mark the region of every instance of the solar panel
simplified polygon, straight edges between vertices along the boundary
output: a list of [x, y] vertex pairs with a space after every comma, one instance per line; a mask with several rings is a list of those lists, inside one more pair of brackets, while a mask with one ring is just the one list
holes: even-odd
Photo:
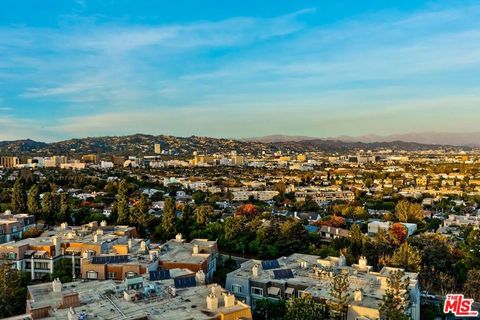
[[285, 279], [294, 278], [294, 277], [293, 273], [291, 269], [279, 269], [273, 271], [275, 280], [276, 279]]
[[191, 277], [187, 277], [175, 278], [174, 281], [175, 288], [182, 288], [195, 287], [196, 285], [196, 280], [195, 276]]
[[121, 263], [128, 262], [128, 255], [117, 255], [113, 256], [98, 256], [92, 257], [92, 259], [91, 263], [94, 264], [106, 264]]
[[267, 270], [276, 269], [280, 267], [279, 262], [276, 260], [264, 260], [266, 261], [262, 261], [262, 269]]
[[149, 272], [151, 282], [152, 281], [164, 280], [172, 278], [171, 277], [170, 274], [170, 270], [166, 270], [160, 269], [162, 270], [152, 271]]

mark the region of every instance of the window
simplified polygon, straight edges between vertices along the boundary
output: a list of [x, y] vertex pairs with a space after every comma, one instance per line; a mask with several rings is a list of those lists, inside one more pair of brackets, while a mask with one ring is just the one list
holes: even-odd
[[261, 288], [256, 287], [252, 287], [251, 290], [251, 294], [254, 295], [263, 296], [263, 289]]
[[98, 273], [94, 271], [88, 271], [87, 274], [87, 279], [97, 279], [98, 277]]
[[7, 255], [7, 259], [10, 259], [15, 260], [17, 255], [15, 252], [9, 252]]
[[242, 286], [240, 285], [235, 284], [233, 285], [232, 286], [232, 292], [235, 293], [242, 293], [243, 289], [242, 291]]
[[111, 279], [115, 279], [116, 277], [116, 272], [108, 272], [108, 278]]
[[129, 271], [131, 272], [126, 272], [126, 276], [127, 278], [131, 277], [135, 277], [137, 274], [134, 272]]

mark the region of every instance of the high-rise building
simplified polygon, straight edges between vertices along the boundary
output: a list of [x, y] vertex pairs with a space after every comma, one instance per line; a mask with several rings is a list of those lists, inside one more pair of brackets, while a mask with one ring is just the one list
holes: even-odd
[[161, 145], [157, 143], [157, 144], [154, 145], [154, 153], [157, 154], [161, 154]]
[[2, 157], [0, 157], [0, 167], [7, 168], [12, 168], [16, 166], [20, 163], [20, 161], [18, 157], [6, 156]]

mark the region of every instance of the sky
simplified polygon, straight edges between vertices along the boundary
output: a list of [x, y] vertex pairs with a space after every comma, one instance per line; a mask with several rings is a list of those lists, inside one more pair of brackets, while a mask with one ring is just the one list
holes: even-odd
[[326, 137], [346, 135], [389, 134], [434, 131], [441, 132], [476, 132], [480, 116], [480, 4], [476, 1], [433, 1], [389, 0], [367, 1], [244, 0], [240, 1], [196, 0], [43, 0], [2, 0], [0, 4], [0, 140], [33, 139], [47, 142], [79, 137], [140, 133], [185, 136], [195, 135], [236, 138], [280, 134]]

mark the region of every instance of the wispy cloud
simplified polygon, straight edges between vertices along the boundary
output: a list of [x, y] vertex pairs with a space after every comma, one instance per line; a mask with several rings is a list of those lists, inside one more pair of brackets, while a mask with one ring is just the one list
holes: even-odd
[[[55, 28], [35, 28], [23, 26], [0, 26], [0, 95], [10, 97], [0, 105], [0, 112], [10, 115], [1, 119], [2, 130], [8, 123], [10, 132], [18, 132], [35, 123], [38, 135], [67, 136], [137, 132], [189, 134], [244, 136], [246, 122], [252, 135], [276, 132], [318, 135], [320, 129], [324, 135], [365, 133], [369, 130], [410, 130], [414, 119], [424, 119], [423, 128], [434, 128], [439, 125], [456, 130], [458, 125], [445, 112], [451, 104], [480, 117], [479, 109], [474, 107], [480, 88], [477, 77], [480, 70], [480, 5], [437, 8], [430, 7], [414, 12], [378, 12], [352, 17], [328, 24], [318, 23], [316, 9], [306, 9], [275, 17], [265, 18], [242, 16], [213, 21], [206, 20], [188, 23], [148, 24], [74, 19]], [[436, 121], [428, 121], [427, 111], [440, 110]], [[456, 113], [455, 119], [471, 123]], [[1, 105], [8, 105], [9, 109], [2, 110]]]

